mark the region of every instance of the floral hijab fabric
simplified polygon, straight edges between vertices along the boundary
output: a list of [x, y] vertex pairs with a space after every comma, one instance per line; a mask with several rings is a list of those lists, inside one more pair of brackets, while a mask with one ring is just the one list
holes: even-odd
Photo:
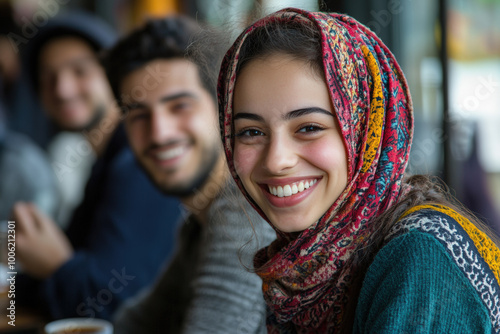
[[246, 38], [255, 30], [272, 22], [299, 22], [305, 25], [311, 25], [320, 31], [325, 80], [329, 88], [331, 98], [342, 133], [348, 156], [348, 185], [340, 196], [317, 222], [294, 238], [278, 230], [278, 240], [258, 253], [255, 262], [264, 268], [258, 274], [262, 277], [264, 296], [274, 315], [277, 324], [269, 325], [269, 332], [283, 332], [287, 327], [299, 332], [333, 332], [340, 327], [354, 270], [346, 264], [370, 231], [370, 221], [396, 203], [401, 191], [401, 181], [407, 165], [413, 133], [413, 111], [410, 95], [405, 78], [393, 55], [375, 34], [348, 15], [313, 12], [290, 8], [270, 15], [256, 22], [241, 34], [227, 53], [222, 64], [218, 86], [221, 133], [228, 163], [234, 179], [249, 201], [262, 216], [269, 221], [245, 190], [235, 170], [233, 159], [234, 137], [232, 105], [239, 51]]

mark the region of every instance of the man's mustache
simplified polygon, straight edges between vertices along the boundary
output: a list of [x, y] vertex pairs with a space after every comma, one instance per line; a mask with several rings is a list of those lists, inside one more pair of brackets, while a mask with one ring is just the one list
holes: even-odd
[[158, 150], [171, 148], [176, 146], [185, 144], [189, 142], [188, 140], [169, 140], [169, 141], [159, 144], [155, 143], [150, 145], [146, 150], [146, 153], [148, 153], [152, 151]]

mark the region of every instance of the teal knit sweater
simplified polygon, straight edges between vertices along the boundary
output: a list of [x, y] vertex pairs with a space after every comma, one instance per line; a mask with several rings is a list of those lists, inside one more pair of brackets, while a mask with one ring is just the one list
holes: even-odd
[[368, 269], [359, 297], [354, 326], [354, 333], [499, 333], [499, 285], [490, 267], [476, 247], [474, 242], [456, 220], [445, 214], [432, 210], [422, 210], [411, 215], [399, 224], [387, 244], [381, 249]]

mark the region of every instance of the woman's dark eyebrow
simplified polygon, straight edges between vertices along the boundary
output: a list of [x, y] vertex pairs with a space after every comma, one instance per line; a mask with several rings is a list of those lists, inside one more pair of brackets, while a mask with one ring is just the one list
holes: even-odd
[[291, 111], [284, 115], [283, 118], [284, 120], [288, 120], [299, 117], [309, 114], [314, 113], [319, 113], [331, 116], [333, 116], [334, 115], [330, 112], [324, 109], [317, 107], [311, 107], [309, 108], [303, 108]]
[[[308, 108], [303, 108], [291, 111], [282, 116], [284, 120], [288, 120], [299, 117], [309, 114], [314, 113], [318, 113], [325, 114], [329, 116], [333, 116], [332, 113], [324, 109], [317, 107], [312, 107]], [[261, 116], [256, 114], [244, 112], [240, 112], [234, 116], [234, 120], [243, 119], [253, 120], [255, 121], [264, 122], [264, 118]]]
[[239, 119], [245, 119], [257, 121], [262, 122], [264, 122], [264, 118], [259, 115], [251, 113], [242, 112], [235, 114], [234, 119], [235, 121]]

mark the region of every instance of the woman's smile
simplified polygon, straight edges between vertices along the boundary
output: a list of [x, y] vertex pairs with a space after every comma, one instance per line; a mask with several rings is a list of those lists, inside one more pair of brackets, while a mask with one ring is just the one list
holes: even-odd
[[321, 177], [317, 178], [310, 178], [302, 178], [298, 181], [293, 181], [288, 178], [285, 180], [278, 179], [259, 184], [260, 187], [264, 195], [272, 206], [279, 208], [291, 207], [300, 203], [308, 197], [313, 191], [316, 185], [321, 179]]
[[277, 185], [267, 184], [269, 193], [275, 196], [280, 197], [288, 197], [298, 193], [300, 193], [307, 189], [311, 186], [312, 187], [317, 181], [317, 179], [310, 179], [308, 180], [303, 180], [295, 182], [289, 184]]

